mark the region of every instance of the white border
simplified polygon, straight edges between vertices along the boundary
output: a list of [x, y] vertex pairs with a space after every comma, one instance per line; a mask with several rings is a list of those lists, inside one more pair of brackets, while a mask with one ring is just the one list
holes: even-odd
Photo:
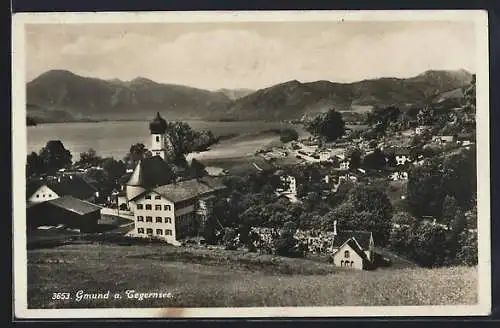
[[[12, 18], [12, 70], [12, 103], [13, 197], [13, 208], [14, 316], [19, 319], [90, 318], [134, 318], [221, 317], [331, 317], [336, 316], [349, 317], [372, 316], [451, 316], [488, 315], [491, 310], [490, 211], [489, 105], [488, 96], [489, 86], [488, 51], [488, 18], [487, 11], [475, 10], [456, 10], [450, 11], [421, 10], [417, 11], [287, 11], [231, 12], [227, 11], [215, 12], [134, 12], [90, 13], [26, 13], [14, 14]], [[478, 304], [471, 306], [388, 306], [362, 307], [358, 306], [314, 307], [281, 307], [153, 309], [139, 308], [105, 309], [27, 309], [27, 269], [25, 193], [25, 165], [27, 146], [26, 141], [25, 74], [25, 24], [86, 23], [151, 23], [184, 22], [188, 23], [213, 22], [233, 22], [235, 21], [269, 22], [290, 21], [342, 21], [346, 22], [367, 21], [470, 21], [475, 23], [477, 46], [477, 114], [478, 230], [479, 255], [478, 278]]]

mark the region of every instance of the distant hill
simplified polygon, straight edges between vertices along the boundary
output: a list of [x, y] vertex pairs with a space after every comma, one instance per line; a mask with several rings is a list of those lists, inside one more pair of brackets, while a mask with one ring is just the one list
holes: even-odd
[[287, 120], [300, 118], [304, 115], [321, 112], [333, 107], [339, 110], [352, 110], [356, 108], [396, 105], [402, 107], [421, 104], [443, 98], [455, 98], [460, 96], [460, 89], [470, 83], [472, 74], [464, 70], [452, 71], [427, 71], [417, 76], [405, 79], [391, 78], [372, 79], [353, 83], [336, 83], [328, 81], [319, 81], [304, 83], [294, 80], [279, 84], [253, 92], [248, 89], [221, 89], [214, 92], [185, 86], [159, 83], [140, 77], [131, 81], [105, 80], [80, 76], [66, 70], [50, 70], [27, 84], [28, 114], [38, 122], [61, 122], [78, 120], [115, 119], [144, 119], [159, 111], [168, 119], [209, 119], [232, 120]]
[[242, 88], [238, 89], [226, 89], [225, 88], [217, 90], [217, 92], [220, 92], [227, 96], [229, 99], [234, 100], [241, 98], [250, 94], [254, 92], [256, 90]]
[[[68, 71], [60, 70], [52, 70], [41, 75], [27, 84], [27, 101], [30, 106], [27, 111], [35, 117], [40, 116], [44, 119], [48, 113], [55, 111], [62, 111], [78, 119], [82, 117], [92, 118], [123, 119], [143, 119], [158, 111], [162, 112], [167, 118], [202, 118], [208, 116], [220, 107], [224, 108], [231, 100], [223, 93], [215, 92], [177, 85], [157, 83], [148, 79], [140, 77], [128, 82], [117, 80], [104, 80], [79, 76]], [[43, 109], [45, 113], [36, 111], [36, 109]]]
[[304, 83], [294, 80], [259, 90], [235, 101], [229, 107], [226, 115], [240, 119], [249, 119], [256, 117], [279, 120], [300, 118], [305, 114], [321, 112], [333, 107], [339, 110], [351, 110], [360, 106], [383, 107], [393, 105], [400, 107], [404, 107], [432, 102], [442, 94], [465, 86], [470, 83], [472, 75], [464, 70], [457, 71], [427, 71], [415, 77], [406, 79], [390, 78], [384, 78], [369, 80], [346, 84], [336, 83], [328, 81], [320, 81]]

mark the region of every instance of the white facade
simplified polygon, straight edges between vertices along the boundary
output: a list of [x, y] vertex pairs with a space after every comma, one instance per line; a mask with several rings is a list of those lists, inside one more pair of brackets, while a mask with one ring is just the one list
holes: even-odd
[[342, 161], [340, 164], [340, 169], [346, 170], [349, 169], [350, 164], [349, 161]]
[[408, 173], [405, 171], [399, 171], [391, 174], [390, 178], [394, 181], [403, 180], [407, 180], [408, 178]]
[[363, 260], [346, 242], [343, 246], [341, 246], [333, 256], [333, 262], [336, 266], [341, 267], [352, 268], [362, 270], [364, 269]]
[[163, 134], [151, 134], [151, 151], [153, 156], [160, 156], [164, 161], [167, 157], [167, 152], [168, 152], [170, 148], [169, 139]]
[[135, 228], [130, 234], [139, 237], [154, 237], [166, 240], [168, 242], [175, 244], [176, 242], [176, 229], [175, 210], [174, 203], [154, 192], [150, 192], [145, 194], [138, 198], [129, 202], [130, 208], [134, 214]]
[[42, 185], [29, 197], [28, 202], [35, 203], [39, 203], [59, 198], [59, 195], [58, 195], [51, 189], [47, 186], [46, 185]]
[[409, 163], [410, 159], [408, 155], [404, 154], [400, 154], [395, 156], [397, 166], [398, 165], [405, 165], [408, 161]]
[[295, 177], [287, 175], [285, 176], [281, 176], [280, 178], [282, 182], [288, 185], [286, 189], [280, 188], [277, 189], [277, 191], [282, 193], [283, 194], [297, 195], [297, 185]]

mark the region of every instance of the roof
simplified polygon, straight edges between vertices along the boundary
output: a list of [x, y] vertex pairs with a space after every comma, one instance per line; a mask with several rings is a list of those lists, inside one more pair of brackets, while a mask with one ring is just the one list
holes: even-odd
[[155, 118], [151, 121], [149, 125], [151, 133], [154, 134], [163, 134], [165, 133], [167, 128], [167, 123], [160, 115], [158, 111], [157, 114]]
[[32, 180], [26, 184], [26, 198], [28, 198], [34, 194], [42, 185], [47, 184], [43, 181], [39, 180]]
[[[225, 188], [225, 186], [220, 182], [215, 181], [215, 179], [190, 179], [192, 180], [187, 180], [164, 185], [154, 188], [153, 191], [161, 195], [171, 201], [175, 203], [210, 194], [211, 193]], [[146, 191], [134, 197], [134, 199], [139, 197], [148, 191]]]
[[89, 202], [84, 201], [71, 196], [64, 196], [59, 198], [47, 201], [46, 203], [50, 204], [57, 207], [82, 215], [98, 211], [102, 208], [96, 205]]
[[357, 242], [352, 238], [345, 243], [346, 244], [356, 253], [356, 254], [362, 258], [362, 259], [367, 260], [367, 257], [365, 253], [359, 247]]
[[48, 181], [41, 180], [29, 182], [26, 187], [26, 194], [27, 198], [33, 195], [41, 186], [45, 185], [56, 193], [59, 197], [66, 196], [72, 196], [76, 198], [82, 199], [86, 199], [94, 196], [98, 189], [92, 184], [84, 178], [79, 176], [63, 176], [59, 178], [61, 179], [56, 179]]
[[82, 199], [86, 199], [94, 196], [97, 191], [97, 188], [85, 180], [81, 177], [77, 176], [70, 177], [61, 177], [61, 179], [48, 182], [47, 186], [55, 192], [59, 197], [66, 196], [72, 196], [76, 198]]
[[363, 231], [356, 231], [342, 230], [344, 231], [339, 231], [335, 237], [333, 243], [333, 247], [337, 248], [342, 246], [346, 241], [352, 238], [354, 238], [359, 244], [362, 248], [363, 249], [367, 249], [369, 248], [371, 232]]
[[171, 182], [173, 177], [173, 172], [171, 166], [166, 162], [159, 156], [154, 156], [152, 157], [146, 158], [140, 161], [137, 165], [127, 184], [127, 185], [132, 186], [140, 186], [144, 188], [151, 188], [167, 184]]

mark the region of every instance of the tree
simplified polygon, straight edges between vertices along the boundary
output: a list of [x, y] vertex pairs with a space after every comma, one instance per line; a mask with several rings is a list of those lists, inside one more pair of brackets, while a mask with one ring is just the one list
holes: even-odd
[[72, 156], [69, 150], [65, 149], [63, 143], [59, 140], [51, 140], [47, 142], [46, 146], [41, 149], [39, 156], [47, 173], [54, 173], [60, 169], [70, 166], [72, 163]]
[[397, 122], [401, 112], [398, 107], [391, 106], [386, 108], [376, 108], [371, 111], [368, 116], [367, 122], [373, 129], [377, 134], [384, 134], [387, 129], [391, 123]]
[[386, 161], [384, 153], [379, 149], [375, 149], [372, 153], [368, 154], [364, 157], [363, 164], [364, 167], [368, 169], [380, 170], [384, 169], [386, 165]]
[[174, 158], [181, 157], [193, 151], [194, 145], [196, 140], [198, 136], [196, 132], [185, 122], [168, 122], [166, 132], [171, 142], [173, 149], [174, 154]]
[[207, 172], [204, 165], [200, 162], [193, 158], [189, 167], [189, 173], [190, 177], [195, 178], [200, 178], [207, 174]]
[[446, 235], [446, 230], [437, 225], [428, 224], [422, 223], [415, 231], [410, 240], [411, 249], [410, 253], [412, 258], [421, 266], [426, 267], [440, 267], [448, 261], [448, 247]]
[[237, 247], [237, 234], [235, 229], [231, 228], [226, 228], [224, 234], [223, 238], [223, 242], [227, 250], [235, 250]]
[[37, 153], [33, 152], [32, 152], [27, 156], [26, 171], [26, 177], [30, 177], [34, 175], [38, 175], [44, 173], [44, 165], [42, 160], [38, 155]]
[[335, 111], [334, 109], [330, 109], [328, 112], [317, 115], [306, 127], [307, 131], [316, 136], [326, 139], [326, 141], [333, 141], [339, 138], [344, 134], [345, 128], [345, 124], [340, 113]]
[[106, 173], [111, 183], [111, 184], [116, 185], [118, 184], [118, 179], [125, 174], [126, 170], [125, 163], [122, 161], [116, 161], [114, 158], [110, 157], [109, 158], [105, 158], [102, 162], [102, 167], [103, 169]]
[[284, 129], [280, 131], [280, 138], [281, 142], [285, 143], [297, 140], [299, 136], [298, 132], [296, 130], [292, 129]]
[[451, 223], [455, 218], [459, 209], [456, 200], [453, 196], [446, 195], [446, 196], [443, 201], [443, 207], [442, 211], [443, 223], [447, 225], [449, 227]]
[[137, 144], [132, 145], [129, 150], [129, 153], [125, 156], [124, 161], [129, 167], [132, 166], [136, 166], [138, 161], [143, 159], [147, 157], [147, 155], [146, 157], [148, 151], [144, 144], [140, 143], [135, 143]]
[[374, 187], [370, 186], [356, 185], [350, 192], [347, 202], [352, 205], [356, 213], [351, 224], [357, 227], [356, 229], [362, 229], [372, 231], [375, 238], [379, 244], [383, 246], [388, 242], [390, 231], [392, 227], [392, 221], [393, 208], [386, 194]]
[[357, 148], [349, 148], [346, 152], [346, 158], [349, 159], [349, 167], [352, 169], [356, 169], [360, 167], [361, 163], [361, 151]]
[[418, 112], [417, 117], [417, 123], [420, 125], [432, 125], [434, 121], [434, 117], [432, 108], [429, 106], [425, 106]]
[[298, 247], [298, 240], [293, 236], [297, 228], [295, 222], [286, 222], [283, 226], [280, 233], [278, 238], [276, 238], [273, 242], [275, 253], [281, 256], [291, 256], [289, 257], [301, 256]]
[[90, 148], [87, 152], [80, 153], [80, 160], [75, 164], [79, 164], [85, 166], [95, 166], [101, 163], [102, 160], [101, 157], [97, 156], [96, 152], [94, 149]]

